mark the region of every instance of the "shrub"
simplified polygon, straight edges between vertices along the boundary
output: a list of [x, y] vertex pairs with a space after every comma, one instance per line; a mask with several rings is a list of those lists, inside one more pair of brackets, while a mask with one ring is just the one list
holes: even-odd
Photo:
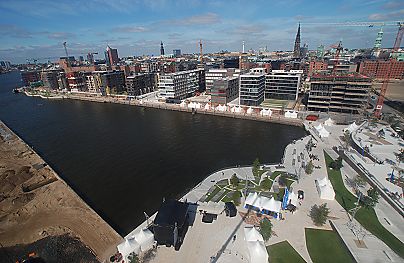
[[272, 224], [270, 220], [266, 218], [263, 218], [260, 222], [260, 232], [263, 237], [263, 238], [265, 241], [269, 240], [269, 239], [272, 235]]
[[326, 203], [323, 204], [319, 206], [316, 205], [316, 204], [312, 206], [310, 212], [310, 216], [313, 222], [316, 226], [323, 226], [326, 222], [327, 219], [330, 212], [329, 208], [328, 208]]

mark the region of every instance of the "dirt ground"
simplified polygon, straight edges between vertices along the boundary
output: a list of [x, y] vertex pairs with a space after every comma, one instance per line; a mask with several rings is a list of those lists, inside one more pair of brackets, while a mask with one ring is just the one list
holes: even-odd
[[100, 261], [104, 261], [115, 252], [116, 247], [123, 239], [109, 225], [82, 201], [70, 187], [64, 181], [60, 179], [54, 171], [46, 165], [44, 161], [0, 121], [0, 244], [4, 247], [10, 247], [21, 244], [29, 244], [46, 237], [67, 234], [77, 238], [95, 254]]

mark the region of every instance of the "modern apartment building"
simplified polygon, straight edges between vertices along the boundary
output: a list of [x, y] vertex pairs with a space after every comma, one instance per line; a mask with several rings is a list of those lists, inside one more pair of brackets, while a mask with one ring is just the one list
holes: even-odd
[[228, 77], [219, 79], [214, 81], [211, 90], [211, 103], [216, 105], [219, 104], [226, 104], [232, 101], [237, 98], [238, 98], [239, 92], [239, 78], [236, 76], [232, 77]]
[[108, 46], [107, 47], [105, 53], [106, 64], [109, 66], [111, 66], [117, 64], [119, 62], [118, 51], [117, 49], [114, 49]]
[[341, 75], [331, 74], [313, 75], [311, 78], [311, 88], [308, 100], [308, 110], [311, 111], [334, 112], [355, 114], [360, 113], [363, 108], [366, 107], [371, 87], [371, 82], [370, 78], [359, 74], [350, 73]]
[[88, 75], [87, 75], [85, 80], [87, 88], [89, 92], [97, 93], [101, 93], [102, 95], [115, 94], [120, 94], [126, 91], [125, 84], [125, 76], [124, 71], [95, 71]]
[[261, 73], [256, 74], [250, 73], [248, 74], [243, 74], [239, 76], [239, 100], [241, 105], [255, 106], [259, 106], [263, 102], [264, 98], [265, 82], [265, 75]]
[[41, 79], [43, 83], [43, 85], [49, 88], [53, 89], [57, 89], [59, 88], [58, 81], [58, 75], [60, 72], [60, 70], [54, 69], [50, 69], [48, 70], [43, 70], [41, 73]]
[[276, 99], [293, 100], [297, 100], [300, 84], [301, 86], [301, 77], [303, 73], [303, 70], [292, 70], [288, 71], [282, 70], [273, 70], [265, 76], [265, 99]]
[[71, 91], [83, 91], [87, 90], [86, 84], [86, 80], [83, 72], [70, 72], [66, 73], [66, 76], [68, 87]]
[[130, 76], [129, 75], [126, 79], [126, 87], [128, 95], [133, 96], [137, 96], [154, 91], [156, 87], [157, 79], [157, 74], [151, 73], [144, 73], [142, 74], [137, 74]]
[[21, 71], [21, 76], [23, 83], [25, 86], [29, 86], [32, 82], [33, 83], [40, 81], [40, 75], [38, 71], [32, 70], [34, 71]]
[[205, 76], [206, 80], [206, 94], [210, 94], [210, 91], [213, 86], [213, 82], [216, 80], [234, 76], [239, 76], [241, 70], [233, 68], [229, 68], [227, 69], [210, 69], [206, 72]]
[[205, 73], [203, 69], [197, 69], [195, 70], [184, 71], [161, 75], [159, 77], [158, 87], [159, 91], [159, 96], [164, 98], [183, 99], [193, 96], [195, 92], [203, 90], [205, 87]]

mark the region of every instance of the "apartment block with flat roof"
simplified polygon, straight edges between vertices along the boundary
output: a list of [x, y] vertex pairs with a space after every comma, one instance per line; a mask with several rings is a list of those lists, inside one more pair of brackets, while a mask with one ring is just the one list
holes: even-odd
[[206, 94], [210, 94], [210, 91], [213, 86], [213, 82], [216, 80], [218, 80], [223, 78], [235, 76], [239, 76], [240, 72], [240, 70], [239, 69], [229, 68], [227, 69], [210, 69], [206, 72], [205, 76], [206, 80]]
[[303, 70], [292, 70], [288, 71], [282, 70], [274, 70], [265, 76], [265, 99], [276, 99], [293, 100], [297, 100], [300, 84], [301, 86], [301, 77], [303, 73]]
[[367, 105], [370, 90], [372, 85], [370, 78], [359, 74], [346, 74], [336, 75], [332, 74], [328, 75], [313, 75], [311, 78], [311, 87], [308, 100], [308, 111], [334, 112], [356, 114], [360, 113]]
[[196, 91], [200, 91], [204, 89], [205, 81], [205, 74], [203, 69], [197, 69], [195, 70], [184, 71], [161, 75], [159, 77], [158, 86], [159, 92], [159, 96], [164, 98], [181, 99], [185, 99], [194, 95]]
[[265, 74], [254, 74], [250, 73], [248, 74], [243, 74], [239, 76], [239, 100], [241, 105], [255, 106], [259, 106], [263, 102], [264, 98], [265, 82]]
[[214, 104], [226, 104], [232, 101], [238, 97], [239, 91], [239, 78], [237, 77], [226, 77], [228, 78], [224, 78], [217, 80], [216, 79], [213, 83], [213, 87], [211, 89], [211, 103]]
[[142, 74], [137, 74], [130, 76], [129, 75], [126, 79], [126, 87], [128, 95], [133, 96], [137, 96], [151, 92], [155, 90], [156, 86], [156, 84], [157, 74], [151, 73], [144, 73]]

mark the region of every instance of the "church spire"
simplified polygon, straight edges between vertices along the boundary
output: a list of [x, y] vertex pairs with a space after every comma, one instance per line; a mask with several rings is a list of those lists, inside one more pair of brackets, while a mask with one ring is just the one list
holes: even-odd
[[293, 57], [296, 58], [300, 58], [300, 42], [301, 44], [300, 39], [300, 21], [299, 24], [298, 29], [295, 41], [294, 48]]

